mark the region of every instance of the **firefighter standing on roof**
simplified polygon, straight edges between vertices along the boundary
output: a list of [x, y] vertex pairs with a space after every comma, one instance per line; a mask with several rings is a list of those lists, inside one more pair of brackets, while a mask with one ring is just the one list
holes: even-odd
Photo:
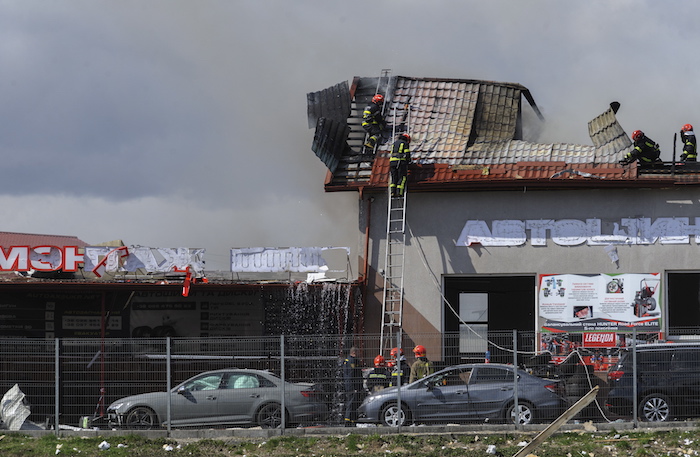
[[403, 196], [405, 189], [407, 177], [408, 163], [410, 160], [410, 152], [409, 147], [410, 139], [410, 135], [406, 133], [402, 133], [394, 143], [391, 154], [390, 163], [390, 173], [391, 175], [390, 190], [392, 197], [398, 197]]
[[649, 138], [640, 130], [635, 130], [632, 134], [632, 139], [634, 143], [634, 149], [627, 154], [625, 158], [620, 161], [621, 164], [626, 165], [638, 161], [643, 166], [652, 164], [655, 162], [659, 161], [660, 152], [659, 145]]
[[697, 146], [696, 137], [693, 130], [693, 126], [690, 124], [685, 124], [682, 128], [680, 133], [683, 144], [683, 152], [680, 159], [684, 162], [697, 162]]
[[371, 152], [380, 141], [386, 128], [386, 122], [383, 117], [382, 112], [382, 105], [384, 101], [384, 97], [380, 94], [376, 94], [371, 100], [371, 103], [364, 109], [363, 113], [362, 126], [369, 136], [366, 143], [364, 144], [365, 148]]

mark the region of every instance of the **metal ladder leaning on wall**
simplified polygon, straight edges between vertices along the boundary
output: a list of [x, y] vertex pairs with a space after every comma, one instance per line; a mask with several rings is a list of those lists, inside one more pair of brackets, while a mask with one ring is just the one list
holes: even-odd
[[390, 190], [387, 195], [388, 202], [385, 267], [384, 272], [383, 319], [380, 340], [381, 344], [380, 353], [388, 351], [393, 347], [401, 347], [401, 333], [403, 312], [405, 235], [407, 192], [405, 191], [401, 197], [392, 197]]

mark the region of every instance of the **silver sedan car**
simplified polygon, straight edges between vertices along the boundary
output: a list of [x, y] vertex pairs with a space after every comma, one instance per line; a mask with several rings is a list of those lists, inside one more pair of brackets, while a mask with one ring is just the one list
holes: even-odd
[[564, 410], [567, 404], [561, 393], [563, 388], [558, 381], [535, 377], [521, 370], [517, 370], [518, 408], [515, 408], [515, 374], [511, 365], [484, 363], [451, 366], [432, 375], [400, 387], [400, 408], [398, 400], [399, 389], [395, 387], [386, 388], [366, 397], [358, 410], [360, 422], [378, 423], [387, 426], [399, 426], [414, 423], [447, 423], [451, 422], [496, 421], [527, 424], [540, 420], [557, 418]]
[[265, 428], [278, 428], [282, 422], [282, 389], [285, 394], [285, 416], [286, 424], [310, 422], [325, 419], [327, 407], [323, 399], [321, 390], [311, 383], [294, 383], [284, 382], [278, 377], [267, 371], [244, 369], [222, 369], [199, 374], [178, 385], [169, 392], [153, 392], [126, 397], [113, 402], [107, 409], [109, 422], [112, 426], [136, 429], [150, 429], [167, 424], [167, 407], [170, 400], [171, 426], [183, 426], [259, 425]]

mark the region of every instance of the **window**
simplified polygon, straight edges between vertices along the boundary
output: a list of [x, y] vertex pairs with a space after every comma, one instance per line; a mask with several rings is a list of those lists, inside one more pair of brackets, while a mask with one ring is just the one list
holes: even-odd
[[221, 383], [222, 374], [219, 373], [215, 374], [205, 375], [194, 379], [185, 384], [184, 386], [187, 390], [194, 391], [209, 390], [213, 390], [218, 389]]
[[475, 375], [472, 375], [472, 383], [479, 383], [500, 382], [513, 381], [514, 374], [511, 371], [499, 368], [491, 368], [481, 367], [476, 370]]

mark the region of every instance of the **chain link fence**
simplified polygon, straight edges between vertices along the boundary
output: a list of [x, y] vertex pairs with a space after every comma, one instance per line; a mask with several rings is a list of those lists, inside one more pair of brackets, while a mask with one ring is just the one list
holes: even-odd
[[[183, 427], [216, 428], [243, 427], [398, 427], [424, 424], [495, 423], [519, 425], [550, 422], [595, 386], [599, 387], [598, 399], [572, 419], [582, 421], [665, 421], [697, 418], [700, 398], [700, 343], [652, 344], [639, 340], [626, 349], [610, 348], [594, 351], [573, 347], [554, 361], [551, 352], [542, 350], [538, 336], [531, 332], [488, 333], [485, 340], [482, 335], [444, 334], [402, 335], [388, 348], [378, 335], [289, 335], [281, 337], [217, 338], [60, 339], [53, 340], [5, 339], [0, 347], [0, 391], [7, 392], [17, 385], [31, 410], [27, 422], [39, 428], [58, 430], [69, 427], [142, 429]], [[430, 365], [417, 375], [419, 382], [411, 383], [412, 366], [422, 354], [411, 351], [416, 345], [424, 346]], [[348, 354], [355, 347], [355, 359]]]

